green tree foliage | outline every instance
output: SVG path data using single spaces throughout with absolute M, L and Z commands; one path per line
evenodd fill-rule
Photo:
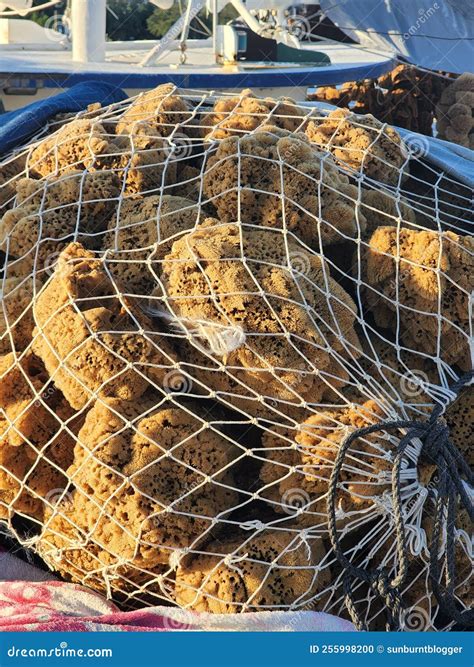
M 152 36 L 160 39 L 178 19 L 181 15 L 179 3 L 175 2 L 169 10 L 162 10 L 156 7 L 147 20 L 147 27 Z
M 187 0 L 176 1 L 170 9 L 163 11 L 147 0 L 107 0 L 106 32 L 109 40 L 119 41 L 161 38 L 185 11 Z M 210 30 L 212 23 L 212 18 L 204 8 L 199 14 L 200 22 L 193 20 L 188 36 L 193 39 L 205 37 L 203 24 Z M 44 26 L 49 18 L 55 14 L 62 15 L 66 7 L 65 1 L 55 7 L 33 13 L 27 17 Z M 232 6 L 228 5 L 219 15 L 219 23 L 225 23 L 238 16 Z
M 167 31 L 172 26 L 185 10 L 187 3 L 184 0 L 180 3 L 176 2 L 170 10 L 163 10 L 156 8 L 148 19 L 147 22 L 148 29 L 154 37 L 161 38 Z M 206 37 L 204 25 L 210 31 L 212 24 L 212 17 L 205 8 L 198 14 L 199 22 L 195 19 L 191 24 L 188 38 L 195 39 Z M 219 15 L 219 23 L 225 23 L 238 15 L 232 6 L 227 6 Z
M 59 17 L 64 13 L 66 7 L 66 3 L 65 1 L 54 6 L 40 11 L 36 11 L 29 14 L 24 18 L 35 21 L 37 23 L 42 26 L 44 26 L 48 20 L 55 15 Z M 21 18 L 16 16 L 15 18 Z
M 147 20 L 153 12 L 154 5 L 146 0 L 108 0 L 107 5 L 108 9 L 106 23 L 106 28 L 108 39 L 113 41 L 150 39 L 154 36 L 149 32 L 147 25 Z

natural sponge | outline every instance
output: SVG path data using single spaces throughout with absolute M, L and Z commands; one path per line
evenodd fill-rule
M 180 606 L 202 612 L 223 613 L 238 613 L 257 610 L 297 609 L 310 605 L 317 607 L 318 594 L 330 583 L 330 569 L 323 562 L 326 556 L 324 545 L 320 540 L 312 539 L 303 540 L 297 531 L 267 529 L 252 536 L 244 533 L 240 536 L 212 543 L 206 547 L 205 552 L 185 560 L 178 569 L 176 575 L 176 600 Z
M 73 412 L 61 394 L 50 382 L 41 360 L 27 351 L 18 361 L 13 353 L 0 357 L 0 518 L 10 519 L 16 511 L 41 521 L 45 504 L 67 484 L 65 471 L 72 461 L 74 440 L 71 434 L 74 424 Z
M 55 208 L 62 209 L 66 206 L 74 206 L 79 221 L 84 224 L 91 224 L 93 218 L 96 222 L 96 226 L 102 221 L 109 216 L 117 204 L 120 193 L 120 185 L 116 176 L 110 172 L 92 172 L 72 170 L 61 176 L 49 176 L 39 180 L 26 177 L 21 178 L 16 183 L 16 206 L 35 206 L 40 211 L 48 211 Z
M 27 178 L 19 180 L 17 186 L 17 206 L 6 212 L 0 222 L 0 248 L 9 255 L 9 275 L 23 276 L 31 272 L 34 266 L 38 273 L 53 266 L 61 249 L 73 240 L 79 240 L 89 247 L 100 246 L 103 231 L 110 216 L 115 207 L 120 192 L 117 179 L 113 174 L 105 172 L 81 173 L 73 171 L 60 177 L 52 177 L 40 181 Z
M 23 172 L 25 164 L 25 159 L 23 155 L 17 155 L 4 160 L 0 168 L 0 213 L 2 213 L 13 205 L 16 192 L 16 187 L 19 175 Z
M 139 95 L 121 116 L 116 128 L 116 133 L 129 132 L 144 122 L 152 128 L 157 135 L 168 136 L 175 130 L 177 124 L 180 125 L 192 119 L 192 112 L 187 102 L 179 93 L 177 88 L 172 84 L 163 84 L 154 89 Z
M 471 366 L 469 343 L 470 316 L 469 311 L 469 296 L 474 288 L 474 236 L 459 236 L 451 232 L 441 233 L 390 227 L 380 227 L 374 232 L 364 253 L 361 264 L 366 306 L 372 311 L 376 322 L 380 326 L 397 332 L 400 327 L 400 337 L 405 346 L 417 352 L 422 352 L 429 356 L 437 357 L 450 364 L 458 364 L 462 369 L 469 370 Z
M 67 553 L 72 527 L 88 539 L 81 548 L 86 554 L 93 545 L 90 557 L 95 555 L 103 565 L 105 578 L 119 564 L 150 570 L 161 565 L 168 565 L 181 549 L 198 547 L 219 518 L 224 519 L 238 502 L 238 494 L 234 489 L 232 471 L 240 449 L 219 432 L 215 426 L 197 417 L 198 412 L 191 403 L 181 407 L 149 391 L 137 401 L 121 401 L 117 399 L 98 400 L 88 414 L 78 435 L 73 464 L 67 471 L 75 489 L 63 507 L 60 503 L 41 539 L 41 553 L 57 570 L 74 575 L 68 562 L 73 556 Z M 54 559 L 52 551 L 62 549 L 64 558 Z M 69 546 L 77 551 L 77 540 Z
M 331 152 L 339 163 L 382 183 L 396 185 L 400 178 L 400 170 L 406 161 L 403 142 L 396 130 L 382 123 L 370 114 L 362 116 L 355 114 L 344 109 L 339 109 L 332 112 L 324 119 L 310 120 L 307 125 L 305 131 L 310 140 L 322 148 Z
M 207 140 L 214 139 L 222 139 L 235 135 L 240 135 L 257 130 L 260 126 L 269 124 L 293 132 L 301 128 L 304 124 L 305 115 L 302 109 L 290 98 L 282 98 L 277 101 L 270 98 L 263 99 L 255 97 L 251 89 L 246 89 L 238 96 L 217 98 L 212 111 L 201 114 L 201 128 L 202 134 Z
M 445 418 L 450 431 L 450 439 L 461 452 L 469 466 L 474 467 L 474 387 L 471 385 L 464 388 L 454 402 L 449 405 L 446 411 Z
M 351 387 L 351 397 L 357 401 L 361 393 L 368 398 L 368 392 L 383 393 L 384 397 L 396 408 L 402 418 L 420 419 L 420 414 L 429 414 L 434 406 L 434 400 L 430 393 L 431 385 L 436 385 L 440 383 L 439 372 L 435 363 L 424 355 L 402 348 L 398 349 L 389 341 L 373 336 L 363 346 L 363 355 L 359 360 L 361 372 L 356 374 L 354 381 L 355 387 Z
M 188 357 L 184 348 L 181 355 L 207 387 L 225 395 L 228 401 L 245 405 L 248 411 L 258 416 L 267 402 L 282 401 L 283 412 L 293 407 L 303 408 L 306 401 L 317 402 L 326 391 L 345 382 L 346 372 L 338 362 L 338 353 L 343 351 L 354 358 L 359 354 L 359 343 L 354 328 L 356 308 L 349 296 L 329 275 L 327 267 L 321 257 L 305 251 L 303 247 L 274 229 L 246 229 L 236 224 L 223 224 L 214 219 L 209 219 L 177 241 L 164 260 L 162 278 L 167 304 L 183 330 L 190 334 L 196 358 Z M 345 347 L 336 332 L 344 331 Z
M 25 349 L 31 340 L 34 324 L 32 309 L 33 285 L 33 279 L 29 277 L 22 278 L 12 277 L 7 277 L 0 281 L 1 294 L 0 317 L 0 355 L 15 351 L 19 352 Z M 40 287 L 40 281 L 36 280 L 37 286 Z
M 34 148 L 28 158 L 28 168 L 33 176 L 45 176 L 61 174 L 73 171 L 89 171 L 106 170 L 123 182 L 124 192 L 128 194 L 137 193 L 159 188 L 162 183 L 174 183 L 176 176 L 176 160 L 169 158 L 172 152 L 169 142 L 163 139 L 163 132 L 155 122 L 119 122 L 116 128 L 107 126 L 97 119 L 77 119 L 67 123 L 55 133 L 45 139 Z
M 374 230 L 381 226 L 401 226 L 406 227 L 417 223 L 415 212 L 404 198 L 395 196 L 389 192 L 381 189 L 370 190 L 363 187 L 361 201 L 361 210 L 366 221 L 366 227 L 364 231 L 366 236 L 370 235 Z
M 123 190 L 125 194 L 136 194 L 159 190 L 163 185 L 176 182 L 177 163 L 169 143 L 159 135 L 155 127 L 149 123 L 142 122 L 128 128 L 114 138 L 114 143 L 110 146 L 115 155 L 111 158 L 111 164 L 116 171 L 123 183 Z
M 327 530 L 327 513 L 326 506 L 329 481 L 340 445 L 355 430 L 379 422 L 382 416 L 381 411 L 374 401 L 367 401 L 360 405 L 356 404 L 320 410 L 308 418 L 294 430 L 273 429 L 264 434 L 262 443 L 265 449 L 266 459 L 260 471 L 260 478 L 263 483 L 262 498 L 269 500 L 275 511 L 294 516 L 297 522 L 323 531 Z M 359 438 L 353 443 L 346 455 L 339 478 L 339 489 L 336 498 L 336 519 L 343 521 L 353 518 L 356 513 L 373 505 L 373 499 L 390 488 L 391 459 L 385 441 L 375 435 Z
M 100 169 L 110 164 L 110 153 L 114 152 L 110 142 L 111 137 L 100 120 L 92 119 L 76 119 L 60 127 L 58 131 L 42 140 L 31 152 L 28 156 L 27 165 L 30 172 L 33 176 L 42 177 L 53 175 L 66 171 L 75 170 L 81 171 L 85 169 L 92 170 Z
M 474 74 L 467 72 L 460 76 L 449 86 L 444 90 L 436 109 L 437 130 L 439 137 L 470 148 L 474 150 Z
M 108 224 L 108 230 L 104 238 L 103 250 L 107 251 L 106 260 L 108 266 L 126 292 L 143 296 L 149 294 L 156 283 L 156 277 L 153 273 L 153 264 L 149 265 L 147 261 L 156 261 L 163 257 L 171 248 L 172 240 L 181 233 L 194 227 L 200 219 L 200 209 L 194 202 L 179 196 L 165 195 L 143 197 L 134 197 L 123 200 Z
M 173 361 L 167 342 L 159 332 L 154 330 L 148 318 L 124 297 L 119 294 L 107 274 L 102 263 L 77 243 L 68 246 L 60 255 L 54 275 L 36 299 L 33 307 L 36 326 L 32 348 L 43 361 L 49 374 L 73 407 L 80 409 L 96 395 L 113 396 L 124 399 L 138 399 L 149 385 L 149 380 L 160 381 Z
M 349 183 L 348 177 L 338 169 L 329 155 L 318 152 L 311 146 L 303 134 L 296 135 L 272 126 L 266 126 L 253 134 L 242 137 L 233 137 L 223 140 L 208 161 L 203 181 L 203 191 L 212 202 L 221 220 L 232 222 L 240 220 L 254 224 L 288 230 L 310 246 L 317 247 L 320 242 L 333 243 L 357 236 L 357 228 L 365 228 L 365 219 L 361 212 L 356 211 L 357 188 Z

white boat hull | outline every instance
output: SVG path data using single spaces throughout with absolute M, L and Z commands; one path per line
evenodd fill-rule
M 166 54 L 158 64 L 150 67 L 139 67 L 138 62 L 142 59 L 145 48 L 150 48 L 150 42 L 133 42 L 133 49 L 126 43 L 108 43 L 106 62 L 85 64 L 73 62 L 70 50 L 51 50 L 22 48 L 17 45 L 0 45 L 0 81 L 1 99 L 6 110 L 12 110 L 57 93 L 81 81 L 98 80 L 116 85 L 132 95 L 170 81 L 183 88 L 226 91 L 235 91 L 250 87 L 259 95 L 286 95 L 298 100 L 305 99 L 308 88 L 320 85 L 333 85 L 362 78 L 379 76 L 395 65 L 390 55 L 367 52 L 348 45 L 321 42 L 308 48 L 326 53 L 331 58 L 331 64 L 322 66 L 312 65 L 249 63 L 242 61 L 235 65 L 221 66 L 215 63 L 211 45 L 190 44 L 186 64 L 179 64 L 179 55 L 173 51 Z

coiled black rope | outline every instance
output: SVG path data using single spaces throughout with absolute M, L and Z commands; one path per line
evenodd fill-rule
M 403 606 L 400 590 L 407 577 L 408 565 L 405 528 L 402 509 L 400 473 L 403 457 L 408 446 L 416 437 L 423 443 L 419 459 L 434 463 L 437 469 L 436 497 L 432 536 L 429 547 L 430 559 L 430 577 L 434 593 L 441 611 L 451 620 L 467 628 L 474 626 L 474 610 L 460 610 L 454 594 L 455 582 L 455 543 L 454 539 L 455 521 L 458 502 L 467 510 L 470 518 L 474 522 L 474 507 L 466 489 L 463 479 L 472 487 L 474 483 L 474 475 L 461 454 L 450 439 L 448 426 L 441 417 L 444 406 L 437 403 L 427 421 L 395 421 L 383 422 L 355 430 L 346 439 L 339 448 L 330 477 L 327 504 L 329 535 L 337 559 L 344 570 L 343 582 L 346 606 L 357 629 L 368 630 L 355 602 L 352 588 L 355 579 L 367 583 L 384 601 L 389 628 L 395 630 L 400 629 L 400 619 Z M 392 498 L 399 568 L 398 574 L 391 578 L 388 569 L 381 567 L 372 570 L 355 566 L 345 555 L 338 536 L 336 521 L 336 498 L 341 470 L 347 453 L 353 442 L 359 438 L 378 432 L 390 432 L 405 428 L 407 432 L 399 441 L 391 475 Z M 439 554 L 442 537 L 443 515 L 446 518 L 445 578 L 447 584 L 441 588 Z M 474 380 L 474 370 L 459 379 L 451 388 L 456 397 L 464 386 Z

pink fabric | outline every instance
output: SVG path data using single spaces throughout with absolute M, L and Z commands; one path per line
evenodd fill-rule
M 112 603 L 97 593 L 78 585 L 65 583 L 52 579 L 36 568 L 23 562 L 7 553 L 0 553 L 0 599 L 0 631 L 163 631 L 176 630 L 237 631 L 353 631 L 354 627 L 349 622 L 324 613 L 307 611 L 287 612 L 265 612 L 231 615 L 220 615 L 201 613 L 161 606 L 132 612 L 122 612 Z M 11 581 L 13 572 L 16 580 Z

